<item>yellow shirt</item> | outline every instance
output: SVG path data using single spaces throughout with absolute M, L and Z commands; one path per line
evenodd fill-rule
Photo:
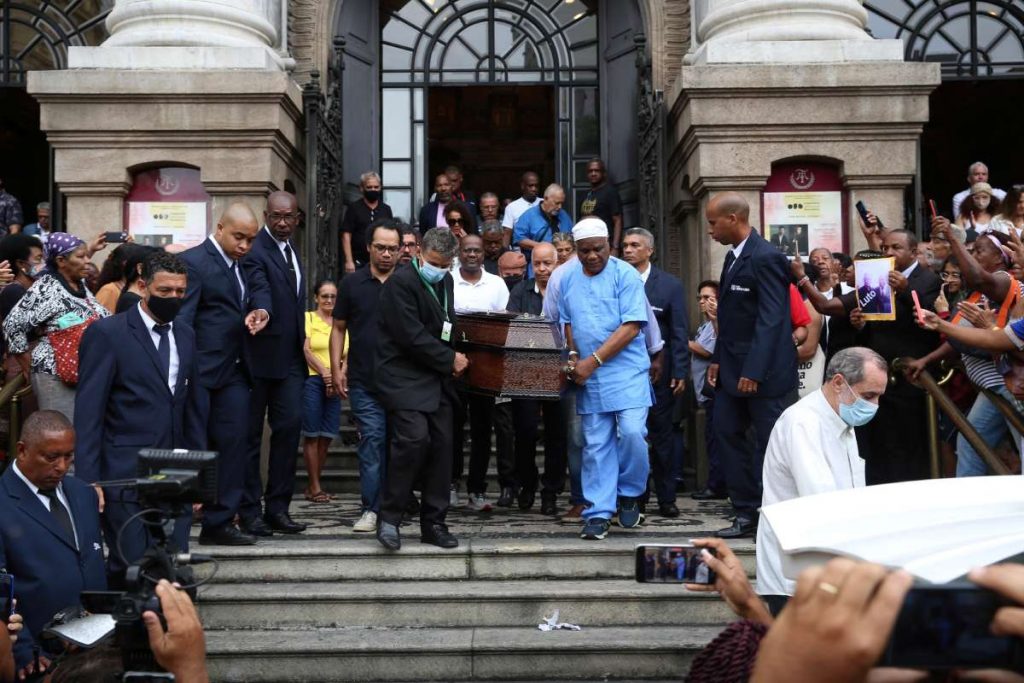
M 311 351 L 319 360 L 325 368 L 330 369 L 329 338 L 333 325 L 323 321 L 315 311 L 306 312 L 305 329 L 306 335 L 309 341 Z M 315 375 L 320 374 L 309 366 L 309 375 Z M 348 337 L 346 333 L 344 347 L 346 354 L 348 347 Z

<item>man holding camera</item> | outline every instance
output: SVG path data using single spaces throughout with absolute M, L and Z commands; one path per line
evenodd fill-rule
M 147 448 L 201 448 L 205 441 L 205 425 L 186 417 L 186 403 L 196 376 L 195 336 L 191 327 L 175 321 L 187 288 L 186 265 L 177 257 L 162 251 L 147 257 L 142 270 L 146 288 L 142 302 L 127 312 L 93 323 L 83 336 L 79 352 L 80 374 L 75 409 L 77 476 L 90 483 L 137 477 L 138 451 Z M 126 568 L 139 559 L 154 539 L 137 514 L 141 509 L 134 491 L 126 489 L 99 489 L 101 510 L 106 499 L 103 530 L 110 552 L 107 575 L 113 589 L 121 586 Z M 179 552 L 187 552 L 190 515 L 182 515 L 176 522 L 173 538 Z

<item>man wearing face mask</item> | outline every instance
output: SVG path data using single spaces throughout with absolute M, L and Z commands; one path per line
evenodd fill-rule
M 368 228 L 375 220 L 393 218 L 392 208 L 382 201 L 382 182 L 380 177 L 375 171 L 367 171 L 360 176 L 360 186 L 361 198 L 348 204 L 340 229 L 341 241 L 341 254 L 343 261 L 343 273 L 352 273 L 359 267 L 368 263 L 369 258 L 365 236 Z
M 186 413 L 186 405 L 197 375 L 195 336 L 192 328 L 176 319 L 187 290 L 187 267 L 178 257 L 159 250 L 145 260 L 142 273 L 146 288 L 141 303 L 124 313 L 97 321 L 84 333 L 79 350 L 79 377 L 75 408 L 75 429 L 76 477 L 90 483 L 136 477 L 138 451 L 143 448 L 170 448 L 199 449 L 205 444 L 205 426 Z M 122 586 L 125 568 L 139 559 L 155 540 L 137 517 L 125 528 L 125 522 L 141 510 L 134 491 L 127 489 L 104 489 L 100 496 L 104 535 L 109 549 L 115 548 L 118 531 L 124 557 L 112 550 L 108 558 L 107 573 L 112 590 Z M 190 514 L 177 519 L 172 539 L 179 552 L 187 552 Z
M 825 382 L 820 389 L 808 395 L 784 411 L 772 430 L 766 451 L 763 469 L 763 506 L 799 497 L 865 486 L 865 462 L 859 455 L 854 428 L 868 423 L 877 412 L 879 399 L 885 392 L 888 380 L 886 361 L 878 354 L 866 347 L 853 347 L 837 352 L 828 365 Z M 758 527 L 756 553 L 758 594 L 769 597 L 769 605 L 775 608 L 784 598 L 777 597 L 792 595 L 795 583 L 782 574 L 782 549 L 769 523 L 763 517 Z

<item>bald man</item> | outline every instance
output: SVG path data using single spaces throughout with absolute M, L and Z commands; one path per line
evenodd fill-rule
M 766 241 L 749 223 L 749 204 L 738 193 L 726 192 L 712 197 L 706 208 L 709 237 L 730 248 L 721 273 L 718 307 L 719 334 L 708 372 L 708 383 L 716 390 L 714 431 L 725 470 L 728 490 L 736 515 L 733 525 L 718 532 L 721 538 L 737 538 L 755 535 L 762 494 L 761 480 L 764 455 L 772 428 L 784 409 L 794 400 L 797 383 L 797 364 L 789 313 L 789 270 L 787 258 Z M 755 435 L 754 443 L 747 435 L 752 427 Z
M 259 229 L 259 221 L 251 208 L 242 202 L 228 206 L 208 240 L 180 254 L 188 269 L 188 290 L 178 318 L 195 329 L 199 374 L 191 395 L 189 409 L 204 426 L 207 450 L 218 451 L 218 504 L 204 506 L 203 526 L 199 541 L 203 545 L 242 545 L 255 543 L 255 537 L 240 531 L 232 522 L 239 509 L 244 488 L 249 402 L 248 360 L 245 337 L 258 332 L 266 325 L 270 306 L 269 290 L 264 281 L 250 281 L 240 268 L 239 261 L 248 254 Z
M 560 232 L 571 232 L 573 225 L 570 215 L 562 208 L 566 197 L 565 191 L 559 184 L 551 184 L 545 189 L 542 201 L 524 212 L 515 223 L 511 244 L 520 248 L 528 261 L 528 277 L 533 277 L 530 253 L 539 242 L 551 242 L 554 234 Z

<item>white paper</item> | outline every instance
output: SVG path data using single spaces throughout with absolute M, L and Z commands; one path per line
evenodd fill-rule
M 931 583 L 946 583 L 967 573 L 971 568 L 996 562 L 1024 551 L 1024 478 L 1014 475 L 917 481 L 852 489 L 789 500 L 762 508 L 762 523 L 770 523 L 783 551 L 783 573 L 794 580 L 802 569 L 841 555 L 903 569 Z
M 47 631 L 58 634 L 61 638 L 81 647 L 90 648 L 94 646 L 114 631 L 116 624 L 114 617 L 109 614 L 93 614 L 73 620 L 66 624 L 50 627 Z

